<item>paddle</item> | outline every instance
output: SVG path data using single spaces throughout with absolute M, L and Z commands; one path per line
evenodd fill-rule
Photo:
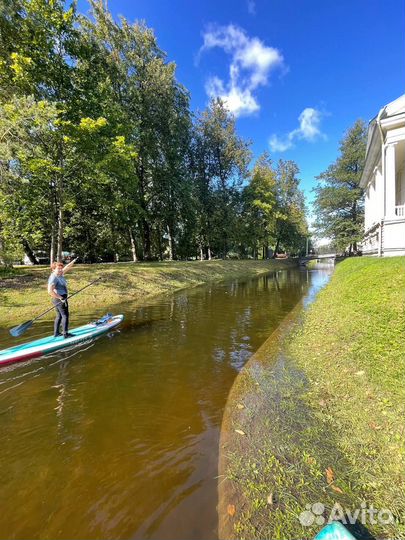
M 14 337 L 17 337 L 23 334 L 27 330 L 31 327 L 34 322 L 35 321 L 43 316 L 50 311 L 53 310 L 56 305 L 62 304 L 65 300 L 53 306 L 31 320 L 25 322 L 9 330 L 10 334 Z M 95 283 L 101 280 L 101 278 L 98 278 L 69 296 L 65 299 L 67 300 L 74 296 Z

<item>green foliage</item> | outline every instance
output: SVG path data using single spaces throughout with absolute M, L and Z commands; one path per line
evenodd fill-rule
M 0 224 L 3 244 L 11 246 L 23 238 L 40 246 L 45 240 L 46 229 L 50 226 L 49 218 L 52 214 L 52 176 L 58 172 L 58 166 L 51 160 L 47 148 L 53 146 L 55 133 L 52 127 L 58 116 L 55 106 L 43 101 L 37 102 L 32 98 L 16 97 L 0 106 L 0 154 L 4 157 L 0 164 L 1 181 L 0 188 Z
M 15 253 L 22 249 L 36 263 L 35 250 L 48 251 L 51 259 L 62 258 L 62 251 L 75 251 L 86 261 L 108 260 L 207 257 L 256 256 L 260 245 L 266 251 L 273 243 L 293 251 L 302 232 L 301 205 L 293 203 L 299 190 L 283 188 L 283 174 L 273 171 L 268 156 L 257 162 L 249 188 L 244 192 L 251 175 L 248 168 L 251 157 L 250 144 L 237 134 L 235 120 L 221 100 L 213 100 L 205 111 L 192 117 L 189 92 L 176 79 L 176 66 L 159 47 L 154 31 L 141 22 L 131 23 L 124 18 L 115 20 L 102 1 L 90 0 L 91 13 L 89 17 L 77 13 L 75 5 L 56 0 L 2 0 L 0 11 L 0 241 Z M 290 167 L 292 179 L 298 171 Z
M 274 236 L 276 216 L 276 186 L 277 182 L 276 173 L 272 167 L 272 163 L 268 154 L 264 153 L 259 158 L 254 166 L 250 182 L 244 189 L 243 196 L 242 228 L 244 233 L 242 237 L 245 243 L 251 250 L 254 258 L 257 254 L 258 245 L 264 246 L 265 251 L 273 240 Z
M 308 233 L 305 212 L 304 196 L 299 188 L 298 169 L 297 165 L 291 161 L 279 161 L 275 168 L 266 152 L 259 158 L 254 167 L 250 184 L 243 190 L 244 210 L 242 216 L 244 231 L 243 239 L 252 250 L 253 256 L 257 256 L 258 247 L 262 246 L 263 257 L 267 257 L 269 252 L 269 245 L 273 247 L 275 254 L 281 251 L 298 254 L 303 250 Z
M 356 251 L 358 242 L 362 239 L 362 230 L 364 219 L 363 190 L 359 184 L 364 166 L 366 145 L 366 127 L 363 121 L 358 120 L 346 133 L 340 145 L 340 155 L 335 163 L 331 164 L 326 171 L 317 177 L 319 185 L 315 190 L 316 194 L 315 207 L 317 215 L 317 229 L 323 235 L 332 239 L 338 251 Z
M 220 99 L 210 101 L 208 108 L 198 116 L 195 123 L 192 153 L 192 161 L 195 185 L 195 197 L 198 210 L 198 225 L 197 236 L 201 252 L 206 252 L 208 259 L 212 252 L 224 258 L 238 239 L 235 235 L 237 217 L 240 201 L 239 193 L 243 180 L 248 177 L 247 167 L 251 157 L 250 144 L 242 140 L 236 133 L 235 120 Z

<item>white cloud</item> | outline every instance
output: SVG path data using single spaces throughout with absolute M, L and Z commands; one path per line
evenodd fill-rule
M 272 135 L 269 140 L 269 145 L 272 151 L 277 152 L 283 152 L 294 146 L 295 140 L 300 139 L 312 142 L 320 138 L 326 139 L 326 137 L 322 132 L 320 126 L 323 114 L 318 110 L 313 108 L 305 108 L 299 116 L 299 127 L 290 132 L 285 136 L 281 138 L 276 135 Z
M 287 137 L 284 141 L 278 138 L 277 135 L 272 135 L 269 140 L 269 144 L 272 151 L 277 152 L 284 152 L 289 149 L 293 145 L 291 141 Z
M 317 137 L 322 136 L 320 128 L 320 124 L 322 115 L 321 112 L 313 108 L 305 108 L 300 115 L 299 118 L 300 127 L 293 132 L 295 136 L 310 141 L 314 141 Z
M 271 71 L 277 67 L 283 66 L 283 57 L 277 49 L 267 46 L 256 37 L 250 38 L 244 30 L 234 25 L 229 25 L 224 27 L 213 27 L 203 34 L 204 43 L 200 50 L 199 54 L 217 47 L 222 49 L 231 56 L 231 62 L 229 68 L 229 81 L 225 82 L 216 76 L 209 78 L 206 84 L 206 91 L 209 97 L 220 97 L 225 101 L 229 109 L 237 116 L 251 114 L 259 110 L 260 106 L 253 92 L 259 87 L 268 84 L 268 78 Z

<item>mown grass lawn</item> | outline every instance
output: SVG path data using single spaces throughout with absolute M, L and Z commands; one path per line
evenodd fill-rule
M 366 514 L 365 528 L 359 537 L 392 538 L 405 538 L 405 457 L 404 453 L 405 367 L 405 257 L 383 259 L 365 258 L 349 259 L 339 264 L 330 282 L 305 314 L 303 324 L 299 324 L 275 356 L 269 343 L 248 366 L 233 400 L 227 405 L 233 410 L 229 424 L 245 434 L 234 433 L 227 448 L 225 477 L 230 481 L 229 500 L 222 503 L 222 509 L 231 508 L 220 537 L 237 538 L 270 538 L 274 539 L 313 538 L 333 508 L 341 508 L 343 512 L 373 508 L 390 510 L 393 517 L 392 523 L 382 523 Z M 310 526 L 302 525 L 298 518 L 303 511 L 311 510 L 314 503 L 320 503 L 324 510 Z

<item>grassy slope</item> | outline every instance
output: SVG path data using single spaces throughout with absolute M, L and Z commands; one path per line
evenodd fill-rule
M 293 266 L 295 261 L 206 261 L 162 263 L 136 263 L 81 265 L 76 266 L 67 274 L 70 292 L 77 290 L 98 277 L 103 278 L 101 283 L 91 287 L 72 300 L 72 308 L 78 306 L 85 311 L 93 309 L 105 310 L 111 309 L 116 304 L 129 301 L 142 303 L 144 298 L 186 287 L 198 285 L 206 282 L 257 274 L 269 271 L 275 268 L 281 269 Z M 50 270 L 46 267 L 27 267 L 16 270 L 11 277 L 9 272 L 0 276 L 0 327 L 10 326 L 28 319 L 49 307 L 49 299 L 46 290 Z M 46 316 L 52 318 L 53 312 Z
M 404 350 L 405 258 L 385 259 L 351 259 L 339 264 L 329 285 L 321 292 L 284 349 L 289 357 L 275 361 L 270 348 L 265 346 L 254 366 L 243 376 L 231 407 L 231 426 L 245 432 L 233 436 L 227 450 L 226 476 L 231 480 L 231 499 L 222 503 L 222 510 L 226 512 L 226 503 L 236 502 L 236 515 L 225 523 L 220 536 L 231 538 L 312 538 L 320 526 L 302 527 L 298 518 L 307 505 L 321 502 L 326 508 L 325 517 L 336 502 L 352 512 L 364 502 L 379 509 L 388 508 L 396 517 L 393 525 L 366 524 L 375 537 L 392 538 L 405 536 L 404 457 L 405 354 Z M 245 407 L 239 411 L 235 399 Z

